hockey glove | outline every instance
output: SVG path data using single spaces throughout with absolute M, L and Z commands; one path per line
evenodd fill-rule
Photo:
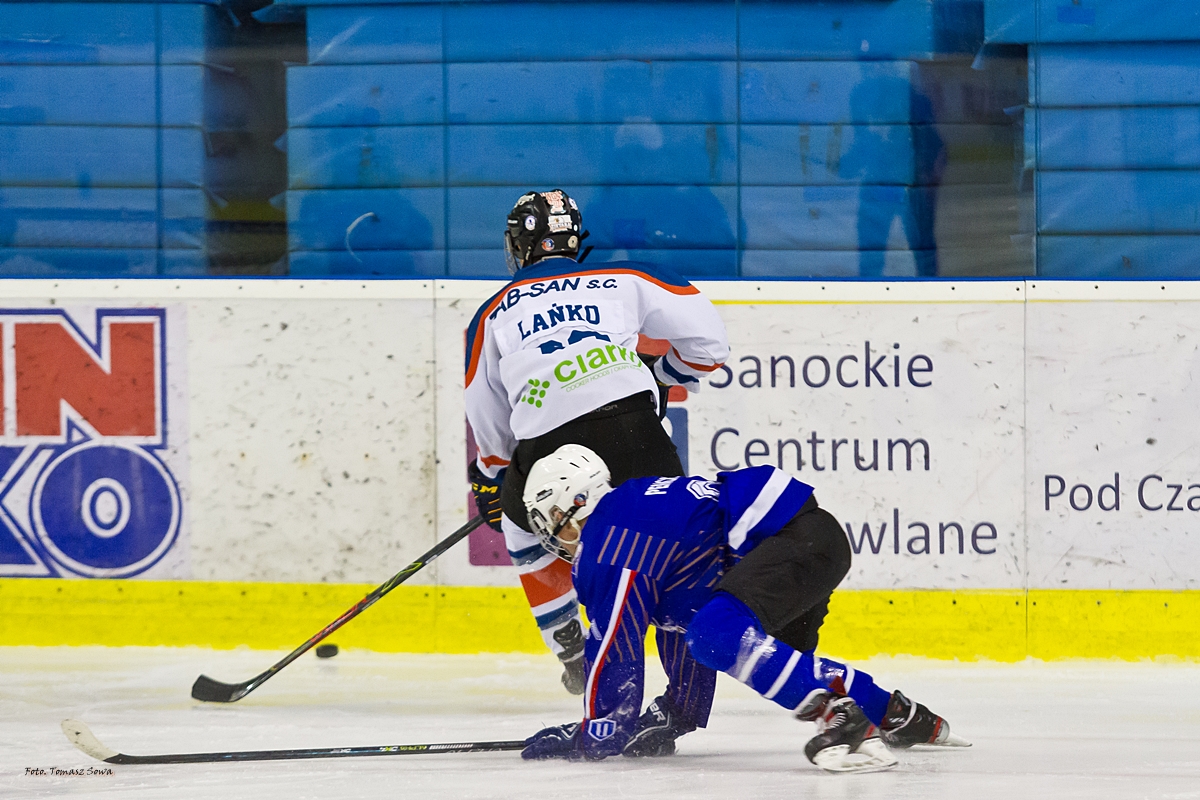
M 623 754 L 628 757 L 655 757 L 672 755 L 675 751 L 675 739 L 696 729 L 696 725 L 684 717 L 667 696 L 663 695 L 655 699 L 638 720 L 634 734 L 624 747 Z
M 584 638 L 579 620 L 573 620 L 552 633 L 554 639 L 563 649 L 557 656 L 565 668 L 561 680 L 568 692 L 573 695 L 582 695 L 585 687 L 586 676 L 584 658 Z
M 696 391 L 699 386 L 699 382 L 696 378 L 681 372 L 671 367 L 666 356 L 655 361 L 651 368 L 656 381 L 661 385 L 670 386 L 683 386 L 690 391 Z
M 655 371 L 657 362 L 661 359 L 659 356 L 651 355 L 643 353 L 638 353 L 639 357 L 655 377 L 656 385 L 658 393 L 658 401 L 659 419 L 661 420 L 665 417 L 670 390 L 670 386 L 659 380 Z
M 582 757 L 579 740 L 580 723 L 576 723 L 544 728 L 525 740 L 525 747 L 520 755 L 526 760 L 540 760 L 556 758 L 578 759 Z
M 495 478 L 490 478 L 481 471 L 475 461 L 471 461 L 468 467 L 468 475 L 478 512 L 485 522 L 496 531 L 501 532 L 501 488 L 506 470 L 501 470 Z

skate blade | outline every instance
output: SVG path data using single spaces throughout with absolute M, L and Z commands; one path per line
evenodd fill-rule
M 944 740 L 916 745 L 914 747 L 945 748 L 964 748 L 973 746 L 971 742 L 962 737 L 950 732 Z
M 824 770 L 836 773 L 865 773 L 882 771 L 892 769 L 899 763 L 878 740 L 867 740 L 861 744 L 855 752 L 851 753 L 848 745 L 840 745 L 827 748 L 816 754 L 813 760 L 814 764 Z

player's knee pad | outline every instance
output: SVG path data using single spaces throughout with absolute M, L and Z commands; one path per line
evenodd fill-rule
M 807 690 L 790 684 L 799 683 L 802 676 L 808 676 L 809 684 L 814 682 L 811 653 L 802 654 L 766 634 L 760 622 L 751 610 L 731 595 L 720 592 L 697 612 L 688 630 L 688 645 L 696 660 L 713 669 L 726 672 L 770 699 L 793 709 L 803 698 Z M 797 679 L 791 680 L 793 673 Z
M 757 630 L 758 634 L 765 636 L 757 618 L 750 609 L 731 595 L 720 591 L 698 610 L 688 628 L 687 645 L 698 662 L 714 670 L 728 672 L 736 663 L 743 636 L 749 631 Z

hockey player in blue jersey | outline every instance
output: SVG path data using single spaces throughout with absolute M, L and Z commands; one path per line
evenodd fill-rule
M 529 518 L 544 547 L 571 563 L 574 587 L 592 622 L 585 651 L 586 683 L 583 721 L 544 729 L 528 739 L 522 756 L 532 759 L 670 755 L 676 738 L 707 724 L 718 671 L 723 671 L 806 720 L 818 722 L 818 734 L 805 745 L 805 755 L 820 768 L 836 772 L 884 770 L 898 763 L 888 750 L 920 744 L 966 746 L 942 718 L 900 693 L 880 688 L 869 674 L 813 654 L 831 593 L 848 571 L 852 554 L 844 531 L 831 514 L 818 507 L 811 487 L 768 465 L 719 474 L 716 481 L 679 477 L 633 479 L 612 490 L 604 461 L 585 447 L 567 444 L 531 467 L 524 496 Z M 670 685 L 643 713 L 644 641 L 649 625 L 655 625 L 657 646 Z

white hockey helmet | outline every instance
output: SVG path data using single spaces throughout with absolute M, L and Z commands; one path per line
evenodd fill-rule
M 589 516 L 603 496 L 612 490 L 609 471 L 603 460 L 593 451 L 581 445 L 568 444 L 536 462 L 530 470 L 526 481 L 523 499 L 527 510 L 530 524 L 543 546 L 550 552 L 568 562 L 573 561 L 573 553 L 565 547 L 559 537 L 564 526 L 572 520 L 583 521 Z

